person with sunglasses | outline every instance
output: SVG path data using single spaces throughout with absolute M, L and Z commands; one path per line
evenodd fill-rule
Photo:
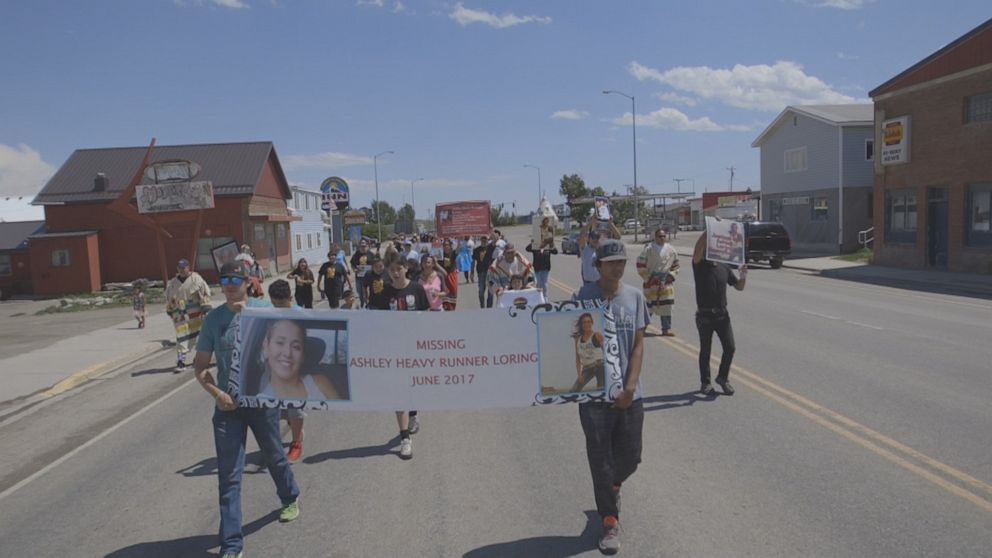
M 223 265 L 220 272 L 220 284 L 226 302 L 208 314 L 196 343 L 195 375 L 202 388 L 215 399 L 215 408 L 212 420 L 217 457 L 220 515 L 219 543 L 221 557 L 226 558 L 241 557 L 245 539 L 242 531 L 241 484 L 245 466 L 246 440 L 247 430 L 251 429 L 261 451 L 264 462 L 269 470 L 282 505 L 279 515 L 280 522 L 289 522 L 298 518 L 300 511 L 298 500 L 300 493 L 282 444 L 279 428 L 280 411 L 276 408 L 265 409 L 240 407 L 227 391 L 241 310 L 246 307 L 270 307 L 268 302 L 247 297 L 249 276 L 240 262 L 230 262 Z M 217 358 L 217 376 L 216 381 L 209 370 L 212 356 Z

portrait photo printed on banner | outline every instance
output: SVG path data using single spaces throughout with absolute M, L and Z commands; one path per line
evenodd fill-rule
M 717 218 L 706 216 L 706 260 L 720 262 L 736 266 L 744 265 L 745 261 L 745 236 L 743 223 L 726 220 L 717 220 Z
M 319 402 L 351 400 L 351 388 L 348 362 L 348 321 L 301 312 L 297 309 L 268 309 L 246 312 L 241 316 L 238 335 L 237 370 L 239 396 L 250 407 L 320 407 Z
M 602 308 L 589 308 L 573 307 L 562 311 L 536 313 L 539 354 L 539 397 L 570 396 L 585 396 L 596 399 L 605 398 L 608 381 L 607 358 L 606 314 Z
M 233 240 L 215 247 L 211 249 L 211 253 L 214 263 L 216 269 L 219 273 L 221 268 L 224 264 L 235 260 L 239 253 L 238 244 Z

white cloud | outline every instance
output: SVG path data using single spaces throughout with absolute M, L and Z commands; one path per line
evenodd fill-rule
M 373 161 L 372 157 L 336 152 L 324 152 L 320 153 L 307 155 L 290 155 L 282 158 L 282 162 L 285 169 L 289 170 L 312 169 L 326 169 L 328 170 L 354 166 L 372 165 Z
M 581 120 L 589 117 L 589 112 L 578 110 L 571 109 L 573 110 L 563 110 L 554 112 L 551 116 L 552 119 L 573 120 Z
M 55 171 L 55 168 L 42 160 L 40 154 L 23 143 L 14 148 L 0 143 L 0 195 L 7 196 L 32 196 L 38 193 Z
M 544 16 L 518 16 L 512 13 L 507 13 L 499 16 L 493 13 L 465 8 L 462 3 L 457 3 L 454 9 L 448 16 L 463 26 L 475 23 L 482 23 L 500 29 L 528 23 L 540 23 L 547 24 L 551 22 L 551 18 Z
M 696 99 L 684 96 L 671 92 L 657 94 L 656 96 L 659 100 L 683 104 L 692 107 L 697 105 Z
M 407 8 L 403 3 L 402 1 L 398 0 L 397 0 L 394 5 L 393 9 L 392 10 L 393 13 L 402 13 L 407 12 Z
M 669 129 L 679 131 L 714 132 L 729 131 L 742 131 L 749 130 L 751 126 L 729 125 L 720 125 L 714 122 L 708 117 L 703 117 L 693 120 L 677 109 L 664 107 L 645 115 L 639 114 L 637 120 L 638 126 L 660 129 Z M 619 126 L 630 126 L 632 119 L 631 113 L 627 112 L 622 116 L 610 121 Z
M 867 102 L 838 92 L 818 78 L 806 74 L 801 64 L 781 60 L 770 66 L 762 64 L 753 66 L 737 65 L 730 69 L 703 67 L 678 67 L 663 71 L 644 66 L 635 61 L 630 64 L 629 71 L 638 80 L 653 80 L 706 99 L 715 99 L 728 105 L 751 110 L 779 111 L 788 105 L 819 104 L 844 104 Z
M 231 9 L 246 9 L 250 7 L 242 0 L 173 0 L 176 5 L 181 6 L 202 6 L 207 3 L 218 6 Z M 275 0 L 273 0 L 273 5 L 275 5 Z
M 874 0 L 795 0 L 799 3 L 813 7 L 822 8 L 832 8 L 850 11 L 863 9 L 862 8 L 867 4 L 874 2 Z
M 384 0 L 358 0 L 356 5 L 361 6 L 368 6 L 380 8 L 384 7 Z
M 860 56 L 856 55 L 847 54 L 843 52 L 838 52 L 837 55 L 838 59 L 845 60 L 857 60 L 861 57 Z

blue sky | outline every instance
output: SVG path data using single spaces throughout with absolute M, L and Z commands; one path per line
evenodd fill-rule
M 4 2 L 0 13 L 0 197 L 33 195 L 76 148 L 147 145 L 152 136 L 162 145 L 272 140 L 291 183 L 317 188 L 325 177 L 339 175 L 351 183 L 354 205 L 367 205 L 374 197 L 372 155 L 394 150 L 378 159 L 380 197 L 396 206 L 409 201 L 413 179 L 418 217 L 439 200 L 488 199 L 529 212 L 538 202 L 537 166 L 549 198 L 558 202 L 558 182 L 563 174 L 580 173 L 589 185 L 619 191 L 633 182 L 630 99 L 601 93 L 608 88 L 636 97 L 638 182 L 653 192 L 675 192 L 674 178 L 685 178 L 683 190 L 726 190 L 734 166 L 734 189 L 761 186 L 758 153 L 750 144 L 786 105 L 868 102 L 867 92 L 991 17 L 988 0 L 954 0 L 953 7 L 930 0 L 784 0 L 660 2 L 361 0 L 88 0 Z

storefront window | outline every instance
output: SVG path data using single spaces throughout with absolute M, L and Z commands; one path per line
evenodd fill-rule
M 811 220 L 816 221 L 824 221 L 828 220 L 828 202 L 827 198 L 820 197 L 813 199 Z
M 973 184 L 968 187 L 968 213 L 966 221 L 966 227 L 968 238 L 968 244 L 972 246 L 992 246 L 992 182 L 983 184 Z
M 0 276 L 8 276 L 12 275 L 11 255 L 0 255 Z
M 64 249 L 54 250 L 51 253 L 51 265 L 54 267 L 66 267 L 70 266 L 71 259 L 69 251 Z
M 201 271 L 215 268 L 215 263 L 213 257 L 212 250 L 217 247 L 234 241 L 233 237 L 199 237 L 197 245 L 197 253 L 196 270 Z
M 886 193 L 886 202 L 887 206 L 886 225 L 887 240 L 895 242 L 915 243 L 917 224 L 917 212 L 915 191 L 911 189 L 893 190 Z

